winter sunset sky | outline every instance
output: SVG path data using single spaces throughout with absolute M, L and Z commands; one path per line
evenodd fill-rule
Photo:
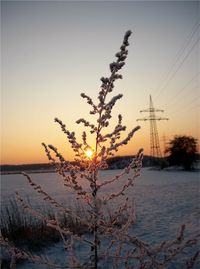
M 130 29 L 133 33 L 130 39 L 129 54 L 124 67 L 121 71 L 124 80 L 117 81 L 114 94 L 122 93 L 123 97 L 115 106 L 113 112 L 113 127 L 119 113 L 123 114 L 123 120 L 127 127 L 127 132 L 140 123 L 141 129 L 135 135 L 129 145 L 122 148 L 118 155 L 135 154 L 141 146 L 145 149 L 145 154 L 149 154 L 149 121 L 138 122 L 135 120 L 149 115 L 138 111 L 149 107 L 149 95 L 152 95 L 154 106 L 164 110 L 164 113 L 158 113 L 157 116 L 168 117 L 168 121 L 157 121 L 161 147 L 163 151 L 163 141 L 164 135 L 166 142 L 175 135 L 190 135 L 200 139 L 200 93 L 199 89 L 200 81 L 199 51 L 200 37 L 200 1 L 194 1 L 97 1 L 72 1 L 1 1 L 1 8 L 2 85 L 1 102 L 1 164 L 37 163 L 48 162 L 41 143 L 53 144 L 65 155 L 66 159 L 73 159 L 72 152 L 64 134 L 60 130 L 58 124 L 54 123 L 55 116 L 63 121 L 69 130 L 76 132 L 78 138 L 81 138 L 82 126 L 75 123 L 77 119 L 82 118 L 91 119 L 88 113 L 90 108 L 80 96 L 82 92 L 89 94 L 95 101 L 101 84 L 100 80 L 101 76 L 109 76 L 109 64 L 115 59 L 114 55 L 119 49 L 125 32 Z

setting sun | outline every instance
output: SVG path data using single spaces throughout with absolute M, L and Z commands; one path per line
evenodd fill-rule
M 94 152 L 91 148 L 87 148 L 85 151 L 85 155 L 86 155 L 88 159 L 91 159 L 94 153 Z

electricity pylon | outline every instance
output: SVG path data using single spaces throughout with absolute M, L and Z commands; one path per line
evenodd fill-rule
M 150 116 L 142 118 L 136 120 L 139 121 L 150 121 L 150 149 L 151 163 L 149 164 L 153 165 L 153 162 L 157 159 L 161 158 L 162 156 L 160 146 L 158 133 L 156 121 L 164 120 L 168 120 L 168 118 L 164 118 L 156 116 L 156 112 L 164 112 L 164 110 L 154 108 L 151 95 L 150 94 L 150 99 L 149 108 L 147 109 L 142 110 L 139 112 L 148 112 Z

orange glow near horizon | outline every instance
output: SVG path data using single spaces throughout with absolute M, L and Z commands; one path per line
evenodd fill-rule
M 90 114 L 91 106 L 80 97 L 81 92 L 85 92 L 93 101 L 98 106 L 98 93 L 101 88 L 100 77 L 110 77 L 109 64 L 116 60 L 115 54 L 119 51 L 125 32 L 130 29 L 133 33 L 130 37 L 130 44 L 125 66 L 119 72 L 124 78 L 115 82 L 113 91 L 104 102 L 108 103 L 114 95 L 123 94 L 123 98 L 113 107 L 112 116 L 109 127 L 102 129 L 103 135 L 112 133 L 118 122 L 118 114 L 123 115 L 122 124 L 128 127 L 122 134 L 121 139 L 125 138 L 131 130 L 139 124 L 142 128 L 136 132 L 128 145 L 120 147 L 115 156 L 135 155 L 140 148 L 144 148 L 144 154 L 149 156 L 150 148 L 150 121 L 145 121 L 136 122 L 137 118 L 150 117 L 147 113 L 140 114 L 141 110 L 148 109 L 150 93 L 155 108 L 164 110 L 164 114 L 155 112 L 157 117 L 168 117 L 170 121 L 158 121 L 157 124 L 161 150 L 162 154 L 166 145 L 176 135 L 187 135 L 200 139 L 200 128 L 199 61 L 199 44 L 196 24 L 199 18 L 197 1 L 98 1 L 98 3 L 69 1 L 58 1 L 53 4 L 49 1 L 45 1 L 41 5 L 40 1 L 2 1 L 2 43 L 2 70 L 1 121 L 1 164 L 16 164 L 45 163 L 49 162 L 41 143 L 54 145 L 66 160 L 73 161 L 75 156 L 66 136 L 54 120 L 56 116 L 66 125 L 66 129 L 75 132 L 78 143 L 82 143 L 82 132 L 87 131 L 87 141 L 95 149 L 95 134 L 90 134 L 90 129 L 74 123 L 81 117 L 97 126 L 96 115 Z M 88 159 L 92 157 L 92 152 L 87 152 Z M 173 59 L 177 59 L 174 66 L 171 66 Z M 186 43 L 188 36 L 192 38 Z M 184 48 L 184 43 L 189 45 Z
M 51 128 L 50 126 L 45 133 L 44 129 L 41 133 L 38 130 L 39 135 L 35 134 L 31 135 L 28 131 L 26 133 L 25 130 L 23 136 L 16 135 L 14 140 L 13 138 L 8 136 L 2 141 L 1 156 L 1 164 L 21 164 L 44 163 L 49 163 L 48 159 L 41 144 L 42 141 L 46 142 L 48 144 L 53 144 L 58 150 L 65 158 L 66 160 L 73 161 L 75 156 L 74 157 L 74 153 L 66 139 L 65 135 L 57 128 L 51 124 Z M 119 151 L 115 153 L 115 156 L 135 155 L 140 148 L 144 148 L 144 155 L 149 155 L 150 140 L 149 129 L 149 123 L 143 123 L 140 130 L 137 131 L 134 136 L 128 144 L 119 148 Z M 186 132 L 181 132 L 181 126 L 177 125 L 172 127 L 172 132 L 170 132 L 171 125 L 169 120 L 168 126 L 167 140 L 172 139 L 175 134 L 180 135 L 182 134 L 187 135 L 192 135 L 189 130 Z M 158 126 L 158 130 L 159 134 L 161 151 L 163 154 L 164 148 L 163 134 L 166 134 L 165 128 L 165 124 Z M 91 148 L 85 149 L 85 153 L 88 159 L 91 159 L 94 153 L 94 152 Z M 82 128 L 78 129 L 73 128 L 76 130 L 76 134 L 78 138 L 77 142 L 81 141 L 78 135 L 82 132 Z M 123 139 L 131 129 L 131 127 L 127 125 L 127 131 L 122 138 Z M 94 137 L 90 136 L 89 140 L 92 141 Z M 42 136 L 47 137 L 43 140 Z M 109 128 L 107 132 L 111 132 Z
M 9 135 L 3 132 L 1 143 L 2 144 L 1 151 L 1 164 L 20 164 L 43 163 L 49 163 L 48 159 L 41 144 L 43 141 L 47 144 L 53 144 L 65 158 L 66 160 L 73 161 L 75 156 L 65 136 L 59 128 L 59 126 L 55 126 L 52 120 L 49 124 L 44 121 L 43 128 L 45 129 L 39 128 L 32 133 L 25 125 L 21 127 L 21 132 L 17 133 L 12 137 L 13 131 L 10 131 Z M 149 122 L 141 123 L 141 129 L 136 132 L 134 136 L 128 144 L 119 148 L 119 151 L 115 153 L 115 156 L 134 155 L 137 153 L 140 148 L 144 148 L 144 154 L 149 155 L 150 140 L 149 127 Z M 191 135 L 198 139 L 197 128 L 193 127 L 186 131 L 188 125 L 179 125 L 181 123 L 171 120 L 168 122 L 158 124 L 158 130 L 160 141 L 161 152 L 164 153 L 164 147 L 163 134 L 166 134 L 166 140 L 168 141 L 174 137 L 174 135 Z M 66 127 L 68 125 L 70 130 L 74 130 L 76 134 L 78 142 L 81 142 L 81 134 L 83 129 L 81 125 L 72 124 L 72 128 L 70 129 L 71 121 L 69 125 L 66 120 Z M 125 121 L 127 115 L 124 115 L 124 120 L 127 125 L 127 131 L 123 133 L 122 139 L 124 139 L 129 132 L 137 123 L 130 126 L 130 122 Z M 89 147 L 85 152 L 86 156 L 91 159 L 94 153 Z M 94 136 L 88 133 L 88 141 L 93 142 Z M 108 127 L 106 133 L 111 132 L 112 128 Z

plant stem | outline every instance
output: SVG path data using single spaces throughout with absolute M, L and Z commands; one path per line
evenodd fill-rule
M 94 228 L 93 232 L 94 236 L 94 269 L 97 269 L 98 267 L 98 222 L 97 224 L 98 218 L 98 209 L 96 201 L 97 195 L 96 175 L 96 171 L 94 171 L 93 174 L 93 178 L 94 188 L 92 193 L 94 200 Z

